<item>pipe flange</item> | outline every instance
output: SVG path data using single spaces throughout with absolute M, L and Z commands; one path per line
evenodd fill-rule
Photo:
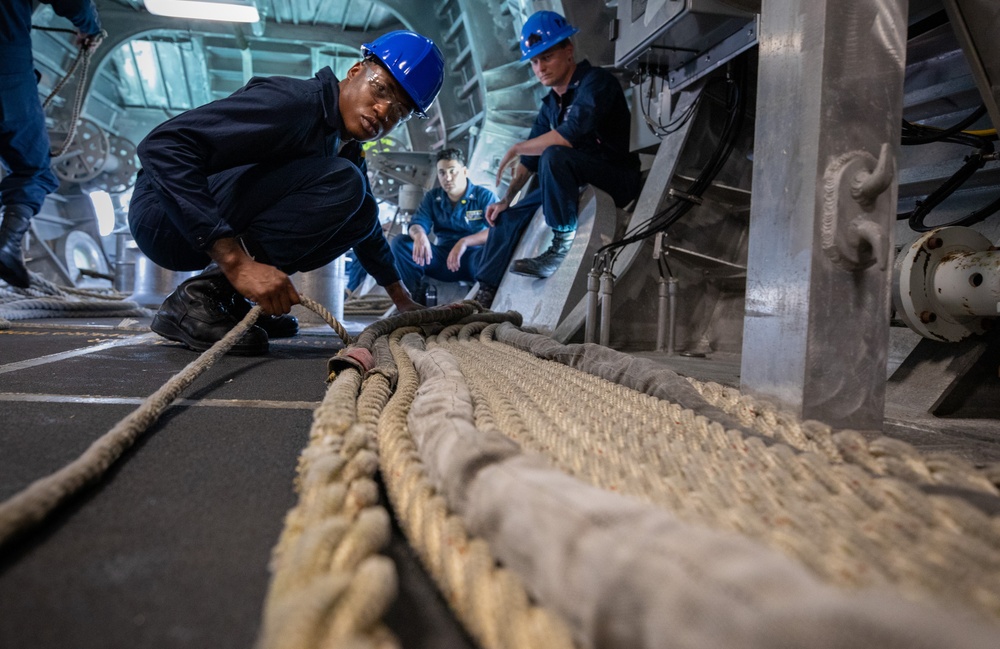
M 949 342 L 957 342 L 971 335 L 985 333 L 987 325 L 983 316 L 952 314 L 942 305 L 934 288 L 934 278 L 938 265 L 958 254 L 975 253 L 992 250 L 992 243 L 983 234 L 969 228 L 956 226 L 939 228 L 926 233 L 901 252 L 897 259 L 893 276 L 893 301 L 897 314 L 911 329 L 927 338 Z

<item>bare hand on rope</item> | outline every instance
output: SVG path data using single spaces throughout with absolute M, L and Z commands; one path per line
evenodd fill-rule
M 226 274 L 235 289 L 243 296 L 262 307 L 265 313 L 272 315 L 287 314 L 293 305 L 301 303 L 300 296 L 286 273 L 272 266 L 260 263 L 251 259 L 238 266 L 234 275 Z
M 107 35 L 106 31 L 102 30 L 99 34 L 84 34 L 78 31 L 76 35 L 75 44 L 77 47 L 89 53 L 93 53 L 101 44 Z
M 214 242 L 210 254 L 238 293 L 261 306 L 264 312 L 271 315 L 287 314 L 293 305 L 300 303 L 300 296 L 286 273 L 273 266 L 257 262 L 245 252 L 235 239 L 223 238 Z

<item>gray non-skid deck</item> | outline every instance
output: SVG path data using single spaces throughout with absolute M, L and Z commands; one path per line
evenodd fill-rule
M 326 361 L 342 346 L 339 339 L 326 325 L 309 328 L 297 338 L 271 342 L 271 353 L 260 357 L 225 356 L 207 370 L 102 478 L 40 524 L 0 550 L 0 647 L 97 649 L 190 647 L 245 648 L 254 645 L 269 578 L 268 562 L 288 510 L 296 504 L 293 481 L 298 454 L 306 444 L 314 409 L 325 393 Z M 68 463 L 197 356 L 192 352 L 149 333 L 114 330 L 117 320 L 37 321 L 38 326 L 22 323 L 0 335 L 0 501 Z M 398 530 L 387 552 L 397 563 L 401 594 L 385 621 L 410 647 L 471 647 Z

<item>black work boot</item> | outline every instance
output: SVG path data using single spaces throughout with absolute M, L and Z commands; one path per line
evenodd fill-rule
M 222 300 L 226 307 L 238 321 L 243 320 L 254 305 L 238 292 L 231 284 L 217 265 L 213 263 L 199 276 L 216 278 L 219 283 L 220 290 L 231 295 L 230 301 Z M 296 336 L 299 329 L 297 318 L 289 314 L 276 316 L 265 314 L 261 314 L 254 324 L 266 332 L 269 338 L 284 338 Z
M 516 260 L 512 265 L 510 271 L 515 274 L 529 277 L 546 278 L 550 277 L 564 260 L 568 253 L 575 237 L 576 230 L 564 232 L 554 231 L 553 241 L 548 249 L 537 257 Z
M 269 338 L 284 338 L 296 336 L 299 330 L 299 324 L 297 318 L 291 314 L 271 315 L 262 313 L 254 323 L 267 333 Z M 254 305 L 240 294 L 234 291 L 232 313 L 241 321 Z
M 232 312 L 232 287 L 223 275 L 210 271 L 185 281 L 164 301 L 151 323 L 151 329 L 165 338 L 179 342 L 196 351 L 205 351 L 221 339 L 243 319 Z M 234 344 L 229 353 L 252 356 L 266 353 L 269 347 L 268 336 L 262 328 L 254 325 Z
M 28 289 L 30 282 L 29 274 L 25 265 L 22 250 L 22 243 L 24 235 L 30 227 L 30 220 L 33 215 L 31 209 L 25 205 L 16 204 L 5 207 L 2 222 L 0 226 L 0 279 L 15 287 Z
M 494 300 L 496 295 L 497 287 L 480 282 L 478 291 L 473 299 L 481 305 L 485 309 L 490 309 Z

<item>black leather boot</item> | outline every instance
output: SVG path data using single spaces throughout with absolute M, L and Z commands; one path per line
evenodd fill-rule
M 255 324 L 261 328 L 267 333 L 269 338 L 284 338 L 296 336 L 299 330 L 299 324 L 297 318 L 289 314 L 277 315 L 261 314 Z M 232 313 L 241 321 L 254 305 L 240 294 L 234 293 Z
M 481 282 L 479 284 L 479 288 L 473 300 L 477 302 L 485 309 L 490 309 L 495 298 L 497 289 L 498 288 Z
M 202 273 L 200 277 L 211 277 L 219 279 L 221 289 L 231 294 L 230 301 L 225 303 L 229 311 L 240 321 L 244 318 L 253 306 L 251 302 L 235 290 L 217 265 L 213 263 Z M 284 338 L 296 336 L 300 327 L 297 318 L 289 314 L 276 316 L 265 314 L 261 314 L 254 324 L 263 329 L 267 334 L 269 338 Z
M 165 338 L 179 342 L 196 351 L 205 351 L 221 339 L 243 319 L 232 312 L 232 287 L 223 275 L 209 271 L 184 282 L 164 301 L 151 323 L 151 329 Z M 266 353 L 269 347 L 268 336 L 262 328 L 254 325 L 231 347 L 230 354 L 254 356 Z
M 547 250 L 537 257 L 516 260 L 512 265 L 510 271 L 515 274 L 529 277 L 546 278 L 550 277 L 560 265 L 568 254 L 576 234 L 575 230 L 564 232 L 554 231 L 552 244 Z
M 30 227 L 30 220 L 33 215 L 31 210 L 27 205 L 17 205 L 5 206 L 2 222 L 0 226 L 0 279 L 15 287 L 28 289 L 30 282 L 29 274 L 25 265 L 22 250 L 22 244 L 24 235 Z

